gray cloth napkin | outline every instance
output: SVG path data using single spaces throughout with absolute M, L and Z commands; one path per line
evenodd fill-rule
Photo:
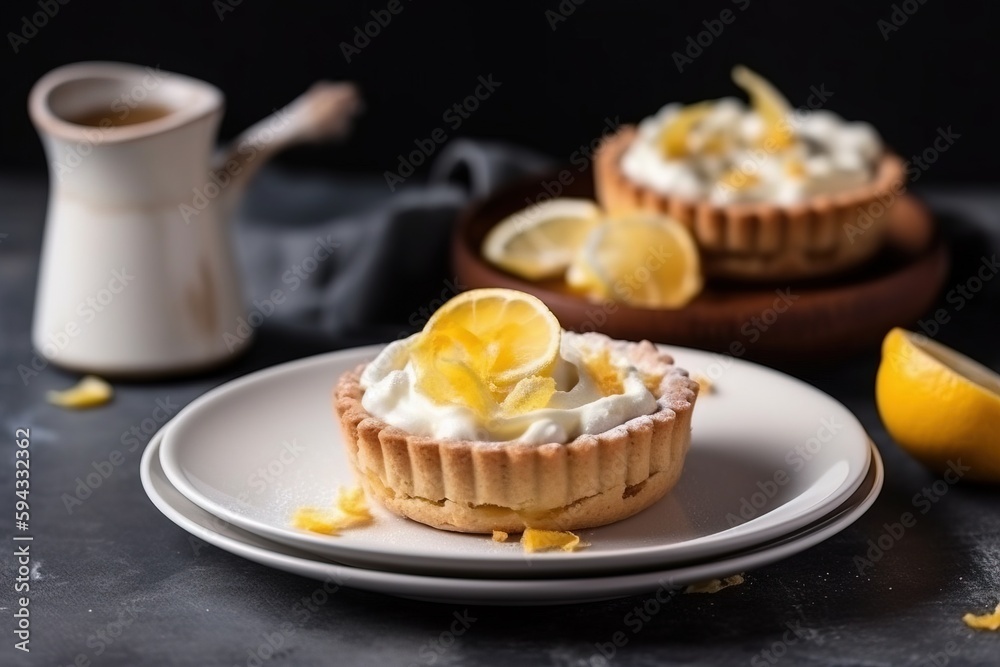
M 509 181 L 544 169 L 551 161 L 526 149 L 479 141 L 457 140 L 447 145 L 433 163 L 426 183 L 398 185 L 394 194 L 382 179 L 340 179 L 295 175 L 275 169 L 265 169 L 255 180 L 238 215 L 237 249 L 243 266 L 251 308 L 284 325 L 317 329 L 334 335 L 363 331 L 387 338 L 399 337 L 419 328 L 429 311 L 463 287 L 451 272 L 449 254 L 451 228 L 459 211 L 473 199 L 488 195 Z

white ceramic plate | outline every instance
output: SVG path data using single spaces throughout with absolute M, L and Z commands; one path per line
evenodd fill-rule
M 804 529 L 752 549 L 714 560 L 686 566 L 629 574 L 583 578 L 519 579 L 476 579 L 427 576 L 358 568 L 321 561 L 305 552 L 275 543 L 230 525 L 187 500 L 167 480 L 159 460 L 160 434 L 151 441 L 143 455 L 140 470 L 143 486 L 155 506 L 182 529 L 215 546 L 263 565 L 315 579 L 363 590 L 428 601 L 465 604 L 518 605 L 540 605 L 588 602 L 663 591 L 764 566 L 803 551 L 847 528 L 862 515 L 876 499 L 883 484 L 882 461 L 876 449 L 871 445 L 872 464 L 862 484 L 842 506 Z
M 699 397 L 693 418 L 693 442 L 680 483 L 667 497 L 633 518 L 599 529 L 579 531 L 593 546 L 582 552 L 525 555 L 517 544 L 498 544 L 487 537 L 439 531 L 377 509 L 375 525 L 331 537 L 290 528 L 289 519 L 296 506 L 329 506 L 338 487 L 355 484 L 331 406 L 332 388 L 340 374 L 374 357 L 379 346 L 325 354 L 261 371 L 218 387 L 183 409 L 165 433 L 160 459 L 169 481 L 189 500 L 229 523 L 272 540 L 354 566 L 430 574 L 521 577 L 590 574 L 645 569 L 704 559 L 753 546 L 789 533 L 819 519 L 845 501 L 860 485 L 871 461 L 868 439 L 861 425 L 845 407 L 813 387 L 762 366 L 687 349 L 669 349 L 683 367 L 715 377 L 715 392 Z

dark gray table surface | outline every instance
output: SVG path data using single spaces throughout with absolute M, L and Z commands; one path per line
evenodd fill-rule
M 937 479 L 896 448 L 881 427 L 872 398 L 878 350 L 832 367 L 797 367 L 785 369 L 831 393 L 859 416 L 885 457 L 887 476 L 882 496 L 864 517 L 843 533 L 791 559 L 747 573 L 745 584 L 713 595 L 678 595 L 637 629 L 631 612 L 646 602 L 643 596 L 602 603 L 538 608 L 460 607 L 416 602 L 342 588 L 307 615 L 295 606 L 317 589 L 317 582 L 263 567 L 192 539 L 153 508 L 139 485 L 139 447 L 71 514 L 62 498 L 119 444 L 123 433 L 150 416 L 159 398 L 183 405 L 224 381 L 288 359 L 379 340 L 375 330 L 336 339 L 266 324 L 253 350 L 237 364 L 213 374 L 170 382 L 119 384 L 110 406 L 73 413 L 44 403 L 44 391 L 69 385 L 73 376 L 51 367 L 25 386 L 15 368 L 32 354 L 28 336 L 45 204 L 43 180 L 4 176 L 0 181 L 0 403 L 2 418 L 0 486 L 6 517 L 0 522 L 5 546 L 0 557 L 0 664 L 35 665 L 316 665 L 605 665 L 596 647 L 622 631 L 628 642 L 610 662 L 623 665 L 696 664 L 936 665 L 1000 664 L 1000 633 L 974 633 L 960 621 L 964 612 L 992 610 L 1000 596 L 1000 489 L 961 483 L 951 488 L 863 575 L 854 564 L 889 523 L 914 510 L 913 497 Z M 946 189 L 923 193 L 942 217 L 955 248 L 955 267 L 946 290 L 971 276 L 981 256 L 994 254 L 1000 229 L 1000 192 Z M 31 654 L 14 650 L 13 459 L 15 429 L 27 427 L 32 430 L 32 495 Z M 997 296 L 1000 284 L 990 284 L 958 312 L 941 297 L 953 318 L 937 338 L 999 368 Z M 457 613 L 476 619 L 447 649 L 437 644 Z M 352 186 L 353 194 L 368 204 L 382 196 L 376 178 L 371 187 Z M 253 186 L 258 202 L 280 190 L 273 179 Z M 268 636 L 281 645 L 273 654 L 266 649 Z

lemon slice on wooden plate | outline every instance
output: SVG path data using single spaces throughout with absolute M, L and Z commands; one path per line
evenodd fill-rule
M 645 214 L 638 214 L 612 220 L 595 228 L 588 237 L 566 274 L 567 283 L 582 294 L 597 299 L 610 299 L 631 305 L 649 308 L 678 308 L 687 304 L 701 291 L 703 283 L 697 246 L 687 229 L 671 217 Z
M 433 314 L 415 344 L 412 353 L 420 391 L 439 404 L 457 403 L 470 407 L 478 414 L 486 416 L 498 410 L 498 402 L 511 395 L 519 405 L 523 396 L 554 391 L 555 383 L 548 377 L 559 355 L 562 330 L 557 319 L 538 298 L 519 291 L 499 288 L 486 288 L 465 292 L 450 300 Z
M 901 447 L 930 468 L 942 472 L 953 466 L 969 467 L 961 473 L 967 479 L 1000 482 L 1000 375 L 983 365 L 941 344 L 918 334 L 895 328 L 884 338 L 881 361 L 876 378 L 876 399 L 879 413 L 888 432 Z
M 582 199 L 563 198 L 548 200 L 531 206 L 504 219 L 489 232 L 483 243 L 483 254 L 490 261 L 511 273 L 530 280 L 538 280 L 557 277 L 564 273 L 571 262 L 575 253 L 587 235 L 599 222 L 601 211 L 594 202 Z

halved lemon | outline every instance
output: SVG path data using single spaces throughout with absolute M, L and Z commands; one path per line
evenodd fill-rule
M 648 214 L 637 214 L 608 221 L 593 230 L 567 272 L 566 282 L 579 292 L 596 299 L 606 298 L 637 306 L 651 308 L 678 308 L 684 306 L 701 291 L 703 283 L 697 246 L 687 229 L 671 217 Z
M 735 66 L 731 74 L 733 81 L 747 92 L 754 110 L 759 114 L 764 122 L 764 130 L 759 143 L 775 150 L 785 148 L 793 144 L 794 136 L 788 120 L 791 110 L 791 106 L 784 96 L 768 81 L 745 66 Z
M 561 198 L 548 200 L 531 206 L 504 219 L 489 232 L 482 246 L 483 255 L 490 261 L 513 274 L 531 280 L 538 280 L 560 276 L 570 264 L 575 253 L 591 229 L 598 224 L 601 212 L 594 202 L 582 199 Z
M 521 401 L 529 387 L 537 391 L 554 389 L 554 383 L 543 383 L 533 378 L 549 375 L 559 354 L 562 330 L 557 319 L 537 297 L 515 290 L 496 288 L 470 290 L 453 298 L 435 312 L 418 338 L 411 353 L 417 373 L 418 386 L 423 393 L 439 403 L 460 403 L 485 416 L 494 413 L 506 395 L 517 395 L 517 403 L 533 404 L 537 401 Z M 522 389 L 515 392 L 518 384 L 523 382 Z
M 901 447 L 930 468 L 940 471 L 959 466 L 968 467 L 962 474 L 969 479 L 1000 482 L 1000 375 L 983 365 L 931 339 L 896 327 L 884 338 L 881 361 L 876 378 L 876 399 L 879 413 L 888 432 Z

